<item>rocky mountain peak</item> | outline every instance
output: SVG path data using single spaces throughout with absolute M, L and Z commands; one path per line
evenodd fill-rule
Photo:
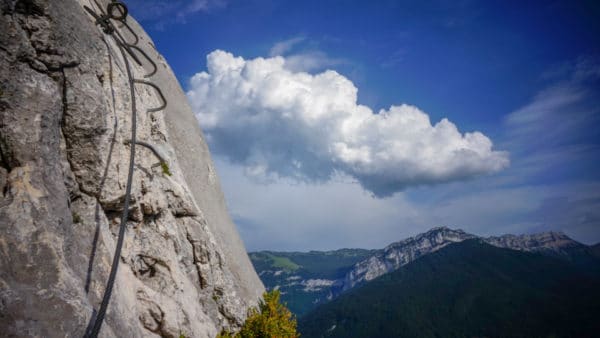
M 426 232 L 389 245 L 378 253 L 356 264 L 352 270 L 347 274 L 340 289 L 342 291 L 347 290 L 360 283 L 374 279 L 388 272 L 396 269 L 422 256 L 442 248 L 449 244 L 462 241 L 466 239 L 476 237 L 461 230 L 456 230 L 445 227 L 435 227 Z
M 435 227 L 425 232 L 398 242 L 393 243 L 387 246 L 384 250 L 391 250 L 395 248 L 402 248 L 414 244 L 425 246 L 430 245 L 434 246 L 449 242 L 455 242 L 474 237 L 474 236 L 467 233 L 460 229 L 454 229 L 444 226 Z

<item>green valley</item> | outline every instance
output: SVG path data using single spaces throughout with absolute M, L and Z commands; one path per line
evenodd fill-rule
M 373 254 L 376 250 L 352 249 L 341 249 L 333 251 L 287 252 L 277 252 L 265 251 L 249 253 L 250 259 L 267 289 L 280 289 L 282 302 L 287 304 L 288 308 L 299 317 L 327 300 L 336 281 L 344 277 L 346 273 L 356 262 L 360 261 Z

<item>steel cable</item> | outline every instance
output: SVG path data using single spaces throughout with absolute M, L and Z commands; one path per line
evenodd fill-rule
M 92 338 L 97 337 L 102 325 L 105 314 L 111 297 L 116 275 L 120 260 L 120 255 L 122 248 L 126 226 L 129 215 L 129 206 L 135 162 L 135 156 L 136 134 L 137 130 L 136 123 L 136 105 L 134 85 L 133 79 L 131 74 L 130 65 L 124 50 L 120 43 L 118 46 L 123 57 L 129 82 L 131 95 L 131 114 L 132 123 L 131 132 L 130 161 L 124 203 L 124 207 L 120 224 L 118 237 L 110 273 L 105 290 L 104 295 L 93 326 L 88 336 Z
M 124 61 L 130 90 L 131 102 L 131 124 L 130 157 L 124 203 L 123 211 L 121 217 L 118 236 L 110 272 L 100 307 L 96 315 L 93 315 L 85 335 L 86 338 L 96 338 L 100 332 L 112 293 L 115 282 L 121 254 L 127 222 L 129 217 L 129 207 L 135 163 L 135 144 L 147 145 L 147 143 L 136 140 L 137 126 L 137 117 L 135 87 L 135 83 L 145 84 L 154 88 L 158 93 L 162 101 L 161 105 L 156 108 L 149 108 L 146 112 L 153 112 L 166 108 L 166 100 L 159 87 L 150 82 L 133 78 L 131 70 L 131 66 L 128 59 L 128 55 L 141 66 L 143 65 L 133 52 L 132 48 L 138 51 L 151 63 L 153 71 L 143 77 L 151 77 L 156 71 L 156 65 L 143 50 L 136 46 L 128 43 L 110 21 L 110 19 L 120 21 L 131 32 L 135 39 L 136 44 L 139 40 L 137 35 L 125 21 L 128 11 L 126 6 L 120 1 L 113 0 L 107 7 L 106 14 L 96 0 L 94 0 L 102 14 L 98 15 L 90 8 L 84 5 L 84 9 L 96 19 L 96 24 L 101 26 L 106 34 L 112 36 L 118 47 Z M 114 9 L 117 9 L 119 13 L 114 16 Z M 151 145 L 149 149 L 154 149 Z M 163 160 L 162 157 L 156 155 Z

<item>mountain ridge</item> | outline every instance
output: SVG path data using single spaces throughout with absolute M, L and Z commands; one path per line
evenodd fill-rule
M 568 258 L 573 250 L 587 248 L 584 244 L 574 241 L 562 232 L 555 232 L 551 231 L 532 234 L 523 234 L 519 235 L 507 234 L 498 236 L 482 237 L 467 233 L 461 229 L 453 229 L 443 226 L 432 228 L 426 232 L 388 245 L 379 253 L 360 262 L 356 263 L 354 267 L 345 277 L 340 290 L 334 290 L 338 294 L 354 287 L 360 283 L 374 279 L 384 274 L 399 268 L 426 254 L 436 251 L 452 243 L 474 238 L 479 238 L 494 246 L 523 251 L 541 252 L 560 256 Z
M 299 320 L 299 329 L 304 337 L 386 337 L 507 336 L 593 336 L 600 328 L 596 319 L 600 311 L 600 274 L 589 273 L 560 258 L 537 252 L 528 252 L 495 247 L 480 239 L 474 238 L 452 244 L 414 261 L 398 269 L 352 289 L 330 302 L 320 306 Z
M 391 272 L 419 258 L 440 250 L 448 245 L 470 239 L 480 239 L 492 245 L 515 250 L 538 252 L 572 262 L 586 268 L 592 268 L 600 271 L 599 255 L 595 255 L 592 248 L 571 239 L 563 233 L 550 231 L 534 234 L 513 235 L 509 234 L 486 237 L 480 237 L 461 230 L 442 226 L 433 228 L 423 233 L 389 244 L 382 249 L 367 250 L 363 249 L 345 249 L 326 251 L 309 251 L 315 257 L 342 251 L 363 250 L 363 254 L 372 253 L 349 266 L 343 263 L 337 267 L 338 271 L 345 271 L 344 275 L 303 275 L 302 270 L 288 271 L 257 262 L 256 257 L 265 251 L 250 253 L 251 260 L 267 288 L 279 288 L 282 293 L 282 298 L 294 313 L 300 316 L 318 305 L 333 299 L 347 291 L 364 283 Z M 295 261 L 296 256 L 309 253 L 267 251 L 270 255 L 285 257 L 302 266 L 303 264 Z M 315 288 L 303 287 L 316 281 L 321 284 Z

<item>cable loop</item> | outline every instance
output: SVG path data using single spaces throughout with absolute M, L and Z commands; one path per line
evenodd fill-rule
M 128 11 L 127 7 L 121 2 L 119 1 L 115 1 L 107 5 L 107 11 L 108 15 L 111 19 L 120 21 L 125 19 L 128 15 Z M 114 13 L 115 8 L 116 9 L 118 10 L 118 14 L 116 16 Z
M 124 202 L 124 208 L 122 213 L 117 242 L 109 276 L 98 312 L 93 311 L 92 317 L 85 334 L 85 338 L 96 338 L 100 332 L 112 293 L 119 264 L 126 226 L 129 216 L 129 207 L 135 163 L 135 144 L 149 148 L 161 160 L 161 164 L 167 162 L 154 147 L 148 143 L 136 140 L 137 124 L 135 85 L 137 83 L 151 86 L 156 90 L 161 100 L 161 106 L 147 109 L 147 113 L 161 110 L 166 107 L 167 102 L 160 88 L 152 82 L 134 78 L 132 74 L 129 58 L 133 59 L 139 66 L 144 66 L 133 50 L 138 52 L 152 65 L 152 71 L 144 76 L 146 78 L 150 77 L 156 73 L 157 69 L 156 63 L 148 56 L 146 52 L 137 46 L 139 38 L 133 29 L 127 24 L 128 8 L 122 1 L 113 0 L 107 5 L 105 11 L 97 0 L 93 0 L 99 10 L 99 14 L 89 7 L 84 5 L 85 10 L 95 19 L 95 24 L 99 26 L 104 33 L 112 37 L 119 48 L 125 65 L 131 97 L 131 139 L 127 141 L 130 145 L 130 158 Z M 112 21 L 116 21 L 126 28 L 134 38 L 134 43 L 128 43 Z

